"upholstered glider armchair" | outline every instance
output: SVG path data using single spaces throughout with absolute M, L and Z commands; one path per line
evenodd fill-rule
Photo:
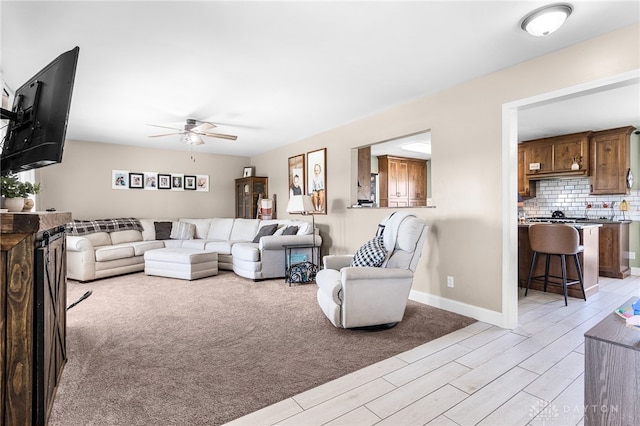
M 427 226 L 424 221 L 406 212 L 396 212 L 384 220 L 381 224 L 384 228 L 380 235 L 363 245 L 355 255 L 328 255 L 323 258 L 324 267 L 315 278 L 318 286 L 317 299 L 321 309 L 334 326 L 344 328 L 388 328 L 397 324 L 403 317 L 417 264 L 421 255 L 427 232 Z

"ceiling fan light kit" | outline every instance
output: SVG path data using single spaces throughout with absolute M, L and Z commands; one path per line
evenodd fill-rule
M 209 130 L 218 127 L 214 124 L 209 122 L 199 122 L 194 119 L 187 119 L 183 129 L 176 128 L 158 125 L 150 125 L 150 126 L 174 130 L 175 132 L 157 135 L 151 135 L 148 137 L 160 137 L 174 135 L 179 135 L 179 139 L 181 143 L 191 145 L 200 145 L 204 144 L 203 136 L 212 137 L 230 140 L 236 140 L 238 136 L 209 132 Z
M 571 14 L 573 9 L 572 5 L 565 3 L 558 3 L 549 5 L 536 9 L 523 18 L 521 25 L 522 29 L 533 36 L 540 37 L 546 36 L 554 32 L 560 28 Z

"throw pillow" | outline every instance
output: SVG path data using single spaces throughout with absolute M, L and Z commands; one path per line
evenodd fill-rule
M 272 235 L 277 231 L 278 225 L 279 224 L 275 223 L 270 225 L 266 225 L 260 228 L 258 232 L 252 242 L 255 243 L 259 243 L 261 237 L 264 236 L 268 236 Z
M 358 249 L 351 263 L 351 266 L 360 267 L 380 267 L 386 258 L 387 251 L 385 247 L 382 235 L 379 235 L 370 240 Z
M 155 236 L 156 240 L 165 240 L 170 239 L 170 237 L 172 226 L 172 222 L 154 222 Z
M 298 231 L 298 226 L 289 226 L 284 230 L 282 235 L 296 235 Z
M 195 232 L 195 225 L 191 223 L 185 222 L 173 222 L 170 237 L 172 239 L 185 240 L 189 240 L 193 239 Z

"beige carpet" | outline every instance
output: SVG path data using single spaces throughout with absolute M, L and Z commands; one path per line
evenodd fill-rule
M 241 278 L 230 272 L 222 271 L 220 275 L 191 282 L 147 276 L 141 273 L 106 279 L 84 284 L 70 281 L 68 285 L 69 305 L 88 290 L 94 291 L 91 296 L 67 312 L 67 337 L 68 359 L 52 411 L 50 425 L 208 425 L 221 424 L 409 349 L 472 323 L 472 319 L 409 301 L 404 320 L 394 328 L 379 332 L 352 331 L 334 328 L 316 305 L 316 284 L 287 287 L 282 279 L 255 282 Z

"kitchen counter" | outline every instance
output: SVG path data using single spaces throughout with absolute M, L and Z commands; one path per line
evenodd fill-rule
M 597 228 L 602 226 L 602 223 L 598 222 L 589 222 L 588 222 L 567 223 L 567 225 L 570 225 L 579 230 L 593 227 Z M 528 228 L 531 224 L 536 223 L 551 223 L 549 222 L 526 222 L 524 223 L 518 223 L 519 227 L 521 227 Z M 608 222 L 611 223 L 613 222 Z
M 580 232 L 580 244 L 584 246 L 584 252 L 578 255 L 580 266 L 582 270 L 585 292 L 588 297 L 598 292 L 599 272 L 599 230 L 603 224 L 595 223 L 569 223 Z M 533 252 L 530 246 L 528 229 L 531 222 L 518 225 L 518 266 L 520 286 L 526 288 Z M 560 256 L 550 256 L 550 275 L 561 276 Z M 577 271 L 574 262 L 568 258 L 566 263 L 567 273 L 567 281 L 578 280 Z M 533 276 L 543 275 L 545 265 L 544 256 L 539 256 L 536 267 L 533 272 Z M 567 294 L 571 297 L 583 298 L 579 285 L 569 285 Z M 548 292 L 563 294 L 562 286 L 552 284 L 547 287 Z M 532 281 L 530 289 L 543 291 L 544 284 Z

